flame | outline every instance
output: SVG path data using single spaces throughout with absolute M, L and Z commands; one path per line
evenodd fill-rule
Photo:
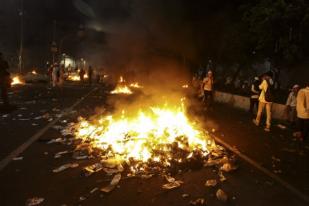
M 74 81 L 81 81 L 80 76 L 78 73 L 69 73 L 67 77 L 67 80 Z M 88 75 L 86 73 L 84 76 L 84 79 L 88 79 Z
M 125 85 L 117 85 L 117 86 L 112 92 L 111 90 L 111 94 L 130 94 L 134 93 L 130 90 L 130 88 Z
M 120 115 L 110 116 L 102 116 L 91 121 L 81 119 L 73 128 L 76 139 L 80 139 L 84 142 L 90 143 L 91 147 L 101 150 L 105 158 L 128 163 L 133 173 L 139 170 L 143 170 L 143 167 L 137 166 L 149 163 L 157 163 L 164 167 L 169 167 L 173 162 L 182 163 L 189 159 L 193 158 L 196 153 L 205 158 L 215 145 L 214 141 L 194 123 L 192 123 L 186 115 L 183 104 L 181 106 L 175 107 L 170 107 L 166 105 L 162 107 L 150 107 L 146 110 L 141 110 L 128 114 L 123 110 Z M 135 166 L 132 162 L 139 162 Z M 182 153 L 176 152 L 181 150 Z
M 190 87 L 188 86 L 190 85 L 186 84 L 182 86 L 182 88 L 186 88 L 185 89 Z
M 14 76 L 12 79 L 11 85 L 13 86 L 14 85 L 22 85 L 26 83 L 18 76 Z
M 133 94 L 133 93 L 129 87 L 125 84 L 125 81 L 123 77 L 121 75 L 120 78 L 116 87 L 112 92 L 111 90 L 111 94 Z
M 131 82 L 130 87 L 137 88 L 144 88 L 140 85 L 139 84 L 138 82 L 134 82 L 136 83 L 132 83 Z

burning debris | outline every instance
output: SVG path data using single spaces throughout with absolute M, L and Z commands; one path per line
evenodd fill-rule
M 20 76 L 16 75 L 17 76 L 13 76 L 11 83 L 11 86 L 20 85 L 24 85 L 25 83 Z
M 134 88 L 137 89 L 144 88 L 137 82 L 129 84 L 129 87 L 126 83 L 126 82 L 122 76 L 120 76 L 120 78 L 115 89 L 112 92 L 111 90 L 111 94 L 125 94 L 129 95 L 134 93 L 133 92 L 130 88 Z
M 124 110 L 119 116 L 101 116 L 92 121 L 82 119 L 76 124 L 66 129 L 70 129 L 77 139 L 81 140 L 79 147 L 87 147 L 94 151 L 104 160 L 112 160 L 122 165 L 126 165 L 130 173 L 135 175 L 140 173 L 144 174 L 157 172 L 161 172 L 162 168 L 172 168 L 176 165 L 187 164 L 192 161 L 201 160 L 207 156 L 212 149 L 216 147 L 214 141 L 195 124 L 189 121 L 189 119 L 186 115 L 183 106 L 177 107 L 154 107 L 150 108 L 146 111 L 140 111 L 135 114 L 127 115 Z

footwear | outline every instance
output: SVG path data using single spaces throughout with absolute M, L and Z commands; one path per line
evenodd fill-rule
M 264 131 L 269 132 L 270 132 L 270 128 L 266 127 L 264 130 Z
M 252 122 L 257 126 L 259 126 L 259 123 L 255 120 L 257 119 L 253 119 Z

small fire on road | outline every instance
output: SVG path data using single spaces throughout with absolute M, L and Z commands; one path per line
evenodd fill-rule
M 11 85 L 11 86 L 20 85 L 24 85 L 25 83 L 21 78 L 20 76 L 15 76 L 12 78 Z
M 134 93 L 132 91 L 126 84 L 126 82 L 122 76 L 120 76 L 120 78 L 115 89 L 112 92 L 111 90 L 111 94 L 125 94 L 129 95 Z

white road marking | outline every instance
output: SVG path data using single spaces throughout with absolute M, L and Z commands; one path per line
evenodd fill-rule
M 38 139 L 50 128 L 54 125 L 62 118 L 66 115 L 70 113 L 73 109 L 83 101 L 91 94 L 98 89 L 96 88 L 94 88 L 84 96 L 82 97 L 71 106 L 63 111 L 60 116 L 55 119 L 40 130 L 25 142 L 13 151 L 0 162 L 0 171 L 4 169 L 12 160 L 13 159 L 23 152 L 34 142 Z

